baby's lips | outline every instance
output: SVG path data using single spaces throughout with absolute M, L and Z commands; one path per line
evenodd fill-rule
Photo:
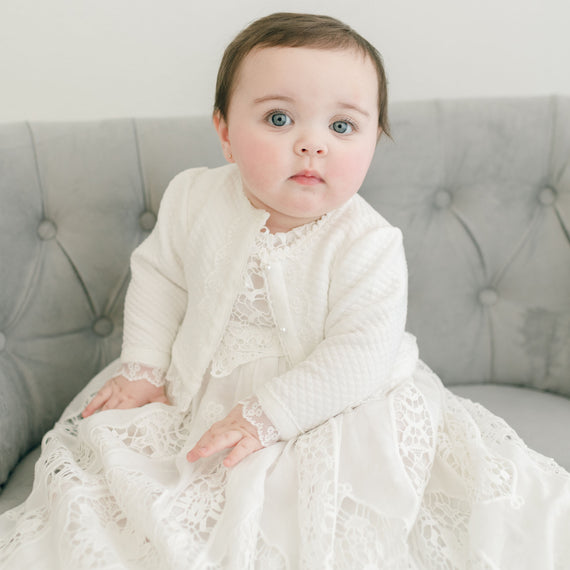
M 291 179 L 301 184 L 311 185 L 320 184 L 324 182 L 324 180 L 317 171 L 304 170 L 306 171 L 301 171 L 291 176 Z

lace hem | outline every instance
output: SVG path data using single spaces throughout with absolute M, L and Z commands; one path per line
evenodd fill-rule
M 122 364 L 116 375 L 116 376 L 120 375 L 131 381 L 145 380 L 157 387 L 163 386 L 166 381 L 166 372 L 164 369 L 147 366 L 143 364 L 134 362 L 121 363 Z
M 265 447 L 277 442 L 280 436 L 278 431 L 265 414 L 257 398 L 252 397 L 239 402 L 243 407 L 242 410 L 242 417 L 255 427 L 257 431 L 259 442 Z

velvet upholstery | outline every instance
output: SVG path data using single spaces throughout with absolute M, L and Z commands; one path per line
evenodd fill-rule
M 570 427 L 570 97 L 412 102 L 391 105 L 392 140 L 382 137 L 361 194 L 391 222 L 403 229 L 410 273 L 408 329 L 418 337 L 421 356 L 449 386 L 462 385 L 458 393 L 477 399 L 502 415 L 524 436 L 526 425 L 542 433 L 535 446 L 570 468 L 569 446 L 564 438 Z M 0 127 L 0 484 L 9 483 L 0 497 L 0 512 L 27 494 L 32 459 L 8 478 L 22 457 L 35 447 L 76 392 L 120 351 L 123 305 L 131 250 L 152 230 L 161 196 L 171 176 L 188 167 L 220 165 L 224 162 L 214 130 L 207 116 L 163 119 L 127 119 L 71 123 L 1 123 Z M 556 421 L 551 421 L 553 412 L 547 403 L 556 402 Z

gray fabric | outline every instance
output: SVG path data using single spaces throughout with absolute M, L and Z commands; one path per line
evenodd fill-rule
M 421 356 L 448 383 L 492 382 L 533 387 L 570 396 L 570 97 L 513 100 L 440 101 L 396 104 L 390 109 L 394 141 L 382 139 L 361 193 L 385 216 L 403 229 L 410 269 L 409 329 L 418 336 Z M 37 444 L 75 393 L 104 365 L 119 354 L 121 341 L 122 313 L 130 253 L 152 228 L 162 193 L 170 178 L 187 167 L 220 165 L 224 160 L 208 117 L 166 119 L 120 120 L 80 123 L 0 124 L 0 485 L 27 451 Z
M 409 329 L 417 335 L 421 355 L 445 381 L 454 383 L 491 382 L 530 386 L 570 396 L 570 98 L 541 98 L 516 100 L 486 100 L 409 103 L 395 106 L 392 113 L 394 141 L 382 140 L 362 194 L 391 221 L 403 229 L 410 271 Z
M 32 489 L 35 464 L 39 457 L 41 450 L 40 445 L 28 453 L 18 464 L 0 495 L 0 514 L 22 503 L 28 496 Z

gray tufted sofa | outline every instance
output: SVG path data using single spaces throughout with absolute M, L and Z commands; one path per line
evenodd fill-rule
M 421 356 L 457 394 L 479 401 L 508 421 L 530 445 L 570 469 L 570 139 L 570 97 L 419 102 L 394 104 L 391 109 L 393 140 L 382 139 L 361 194 L 404 232 L 410 273 L 409 329 L 418 337 Z M 214 166 L 224 163 L 214 131 L 207 117 L 171 119 L 117 120 L 79 123 L 17 123 L 0 125 L 0 485 L 0 512 L 23 500 L 29 491 L 41 439 L 76 392 L 120 352 L 123 302 L 128 280 L 129 254 L 152 228 L 163 190 L 173 174 L 192 166 Z

